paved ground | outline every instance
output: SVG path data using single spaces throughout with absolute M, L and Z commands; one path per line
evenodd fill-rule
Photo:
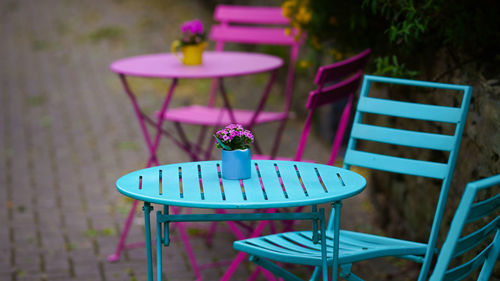
M 119 176 L 144 166 L 146 151 L 131 107 L 116 76 L 108 70 L 109 63 L 118 58 L 146 53 L 167 51 L 181 22 L 196 16 L 209 23 L 212 12 L 203 5 L 193 1 L 139 1 L 117 0 L 113 1 L 37 0 L 10 1 L 0 3 L 0 33 L 3 39 L 0 50 L 0 224 L 0 280 L 145 280 L 145 248 L 124 251 L 120 263 L 107 263 L 106 256 L 114 251 L 130 203 L 114 189 L 114 182 Z M 232 257 L 235 253 L 229 245 L 233 238 L 226 232 L 219 233 L 213 247 L 208 249 L 199 237 L 202 229 L 191 229 L 193 244 L 202 262 L 215 262 Z M 194 276 L 189 266 L 182 246 L 174 241 L 173 245 L 164 252 L 168 259 L 164 264 L 169 280 L 193 280 Z M 137 92 L 142 106 L 149 112 L 156 110 L 169 81 L 132 79 L 133 87 Z M 197 94 L 208 89 L 208 81 L 181 82 L 174 104 L 181 104 L 204 101 L 204 97 Z M 229 81 L 228 87 L 235 94 L 241 91 L 250 95 L 254 88 L 264 84 L 265 76 L 256 76 L 250 78 Z M 300 129 L 300 119 L 290 122 L 280 154 L 289 155 L 293 152 Z M 354 215 L 364 208 L 359 200 L 346 209 L 344 223 L 365 228 L 365 216 Z M 160 154 L 162 164 L 189 160 L 168 142 L 163 142 Z M 320 141 L 312 139 L 308 156 L 322 160 L 327 159 L 327 147 Z M 139 211 L 128 239 L 131 242 L 143 240 L 142 218 Z M 216 280 L 223 271 L 223 267 L 204 271 L 205 280 Z M 252 268 L 248 264 L 238 270 L 234 280 L 244 280 Z M 262 136 L 275 127 L 268 127 L 260 131 Z M 234 96 L 236 102 L 242 104 L 247 102 Z

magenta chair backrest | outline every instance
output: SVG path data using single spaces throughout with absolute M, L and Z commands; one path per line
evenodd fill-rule
M 335 161 L 348 125 L 354 95 L 360 85 L 363 74 L 363 69 L 367 62 L 371 53 L 371 49 L 367 49 L 362 52 L 348 59 L 329 65 L 320 67 L 315 78 L 315 83 L 319 88 L 310 92 L 306 105 L 309 110 L 296 153 L 294 160 L 299 161 L 301 160 L 307 141 L 309 134 L 313 116 L 315 109 L 321 106 L 334 103 L 340 100 L 347 99 L 337 130 L 332 147 L 330 157 L 327 164 L 332 165 Z
M 331 104 L 352 94 L 356 91 L 359 85 L 361 77 L 357 75 L 362 75 L 362 71 L 368 60 L 371 52 L 371 49 L 367 49 L 362 52 L 350 58 L 330 65 L 322 66 L 319 68 L 315 78 L 315 84 L 319 87 L 310 93 L 305 107 L 311 110 L 326 104 Z M 354 76 L 360 78 L 354 80 Z M 351 77 L 348 79 L 344 79 L 347 77 Z M 332 84 L 326 86 L 324 84 Z
M 216 50 L 221 52 L 224 48 L 224 43 L 229 42 L 246 44 L 265 45 L 281 45 L 290 47 L 290 55 L 285 92 L 285 112 L 288 112 L 291 104 L 292 91 L 295 72 L 295 66 L 299 51 L 299 46 L 304 42 L 304 37 L 297 41 L 294 35 L 297 32 L 292 28 L 292 35 L 285 34 L 285 29 L 290 27 L 290 20 L 282 15 L 282 11 L 281 7 L 267 7 L 247 6 L 225 5 L 218 5 L 215 10 L 214 15 L 214 19 L 221 23 L 212 26 L 210 31 L 209 38 L 216 42 Z
M 366 49 L 358 54 L 345 60 L 329 65 L 319 67 L 314 83 L 320 87 L 326 83 L 334 81 L 338 81 L 339 79 L 343 79 L 347 76 L 356 72 L 363 69 L 367 62 L 369 58 L 371 51 L 370 49 Z
M 289 25 L 290 21 L 282 15 L 280 7 L 263 7 L 241 6 L 217 5 L 214 15 L 214 19 L 220 22 L 220 24 L 212 26 L 210 33 L 210 39 L 216 41 L 218 50 L 222 50 L 223 42 L 231 42 L 251 44 L 283 45 L 294 46 L 298 47 L 300 43 L 295 40 L 294 36 L 285 35 L 285 26 Z
M 286 25 L 290 24 L 289 19 L 283 16 L 281 7 L 269 7 L 247 6 L 219 5 L 216 8 L 214 15 L 214 19 L 222 23 L 232 22 L 236 23 L 245 24 L 263 24 Z

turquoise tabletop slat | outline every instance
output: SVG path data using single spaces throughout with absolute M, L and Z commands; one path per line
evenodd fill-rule
M 235 180 L 223 180 L 223 183 L 225 192 L 227 199 L 227 203 L 238 204 L 244 200 L 244 199 L 239 181 Z
M 251 175 L 250 179 L 243 180 L 243 183 L 245 191 L 247 197 L 247 201 L 252 202 L 262 202 L 266 201 L 264 196 L 262 190 L 255 165 L 251 165 Z
M 329 192 L 325 192 L 324 182 L 322 185 L 322 183 L 319 179 L 315 169 L 317 167 L 300 166 L 298 169 L 300 173 L 303 183 L 307 190 L 310 197 L 313 198 L 317 198 L 323 196 Z
M 350 188 L 347 187 L 342 184 L 343 181 L 345 185 L 346 179 L 346 175 L 345 175 L 339 171 L 337 171 L 333 172 L 322 168 L 323 167 L 318 167 L 318 172 L 322 179 L 326 188 L 328 191 L 328 193 L 333 195 L 336 194 L 341 194 L 345 193 L 346 190 Z M 340 179 L 339 177 L 340 174 Z
M 221 202 L 223 201 L 222 197 L 222 193 L 220 188 L 219 179 L 217 172 L 217 168 L 216 163 L 210 162 L 204 162 L 200 164 L 201 168 L 201 172 L 204 192 L 205 200 L 212 202 Z
M 285 199 L 278 177 L 275 170 L 274 165 L 275 161 L 259 161 L 255 163 L 257 163 L 261 174 L 262 180 L 269 202 L 279 201 Z
M 366 184 L 365 179 L 356 173 L 336 167 L 312 163 L 307 163 L 287 161 L 260 160 L 262 161 L 252 161 L 252 174 L 250 179 L 243 180 L 243 191 L 239 180 L 220 180 L 217 164 L 221 165 L 219 161 L 192 162 L 166 165 L 141 170 L 130 173 L 118 179 L 116 184 L 119 191 L 123 194 L 132 198 L 153 203 L 199 208 L 219 208 L 238 209 L 269 208 L 317 204 L 339 200 L 358 193 L 362 191 Z M 340 174 L 346 186 L 342 186 L 337 174 Z M 325 193 L 323 185 L 330 191 Z M 263 184 L 265 193 L 261 190 Z M 321 182 L 318 177 L 318 173 L 321 177 Z M 304 187 L 308 194 L 304 193 Z
M 281 175 L 282 180 L 290 201 L 295 201 L 299 200 L 300 201 L 308 199 L 305 194 L 298 178 L 296 171 L 294 167 L 294 162 L 281 161 L 276 163 Z
M 185 197 L 184 199 L 186 203 L 188 202 L 193 204 L 197 204 L 197 202 L 202 202 L 200 203 L 206 202 L 205 194 L 204 185 L 200 185 L 200 180 L 198 167 L 199 163 L 194 163 L 194 165 L 184 165 L 182 166 L 186 180 L 184 187 L 185 193 Z

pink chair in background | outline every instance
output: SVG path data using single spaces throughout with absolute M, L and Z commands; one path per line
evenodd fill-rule
M 216 51 L 223 51 L 226 42 L 256 45 L 279 45 L 289 47 L 290 51 L 289 63 L 284 94 L 284 105 L 283 110 L 278 112 L 264 111 L 264 107 L 269 93 L 269 89 L 263 94 L 255 110 L 230 108 L 221 80 L 213 80 L 208 105 L 190 105 L 171 109 L 165 113 L 165 119 L 173 121 L 180 135 L 185 135 L 180 124 L 199 125 L 203 126 L 198 138 L 197 145 L 193 144 L 191 148 L 201 151 L 207 134 L 207 126 L 214 127 L 221 127 L 231 123 L 238 123 L 249 129 L 259 124 L 274 122 L 280 122 L 271 151 L 271 155 L 276 155 L 289 112 L 292 100 L 293 84 L 295 71 L 295 67 L 300 45 L 303 40 L 295 40 L 294 35 L 285 35 L 285 29 L 291 22 L 283 16 L 280 7 L 262 7 L 217 5 L 213 18 L 220 23 L 212 26 L 209 37 L 216 42 Z M 205 152 L 205 159 L 210 159 L 214 139 L 210 137 Z M 222 107 L 215 106 L 218 87 L 226 105 Z M 257 143 L 255 148 L 258 153 L 263 152 Z M 274 73 L 270 79 L 274 80 Z

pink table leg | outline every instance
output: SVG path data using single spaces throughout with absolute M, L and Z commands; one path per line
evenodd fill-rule
M 146 126 L 145 117 L 141 111 L 136 98 L 129 86 L 124 75 L 120 74 L 120 79 L 124 88 L 132 103 L 134 111 L 139 122 L 140 127 L 146 142 L 146 144 L 150 153 L 149 158 L 147 162 L 146 167 L 159 164 L 156 155 L 156 151 L 160 141 L 161 132 L 161 128 L 164 118 L 163 119 L 164 114 L 167 109 L 173 94 L 175 88 L 177 84 L 177 79 L 173 79 L 173 80 L 161 109 L 161 114 L 156 125 L 156 134 L 154 144 L 152 141 Z M 122 250 L 126 247 L 125 243 L 127 238 L 138 202 L 134 201 L 129 212 L 116 249 L 114 253 L 108 256 L 107 260 L 111 262 L 119 260 Z
M 172 82 L 166 97 L 162 105 L 156 126 L 156 131 L 154 143 L 152 143 L 149 133 L 147 130 L 145 116 L 140 109 L 136 98 L 129 86 L 124 75 L 119 75 L 125 90 L 132 102 L 134 110 L 138 119 L 147 145 L 149 150 L 150 154 L 146 167 L 159 164 L 156 154 L 156 152 L 160 142 L 162 130 L 162 126 L 164 121 L 164 115 L 169 105 L 178 80 L 174 78 Z M 108 257 L 108 261 L 117 261 L 120 257 L 122 250 L 126 247 L 125 242 L 129 232 L 136 208 L 139 203 L 135 200 L 132 205 L 125 223 L 124 228 L 122 231 L 120 239 L 115 252 Z M 179 223 L 178 226 L 181 238 L 185 247 L 194 270 L 197 280 L 201 280 L 201 273 L 198 266 L 187 235 L 184 226 Z M 180 208 L 174 208 L 174 212 L 178 213 L 180 212 Z

